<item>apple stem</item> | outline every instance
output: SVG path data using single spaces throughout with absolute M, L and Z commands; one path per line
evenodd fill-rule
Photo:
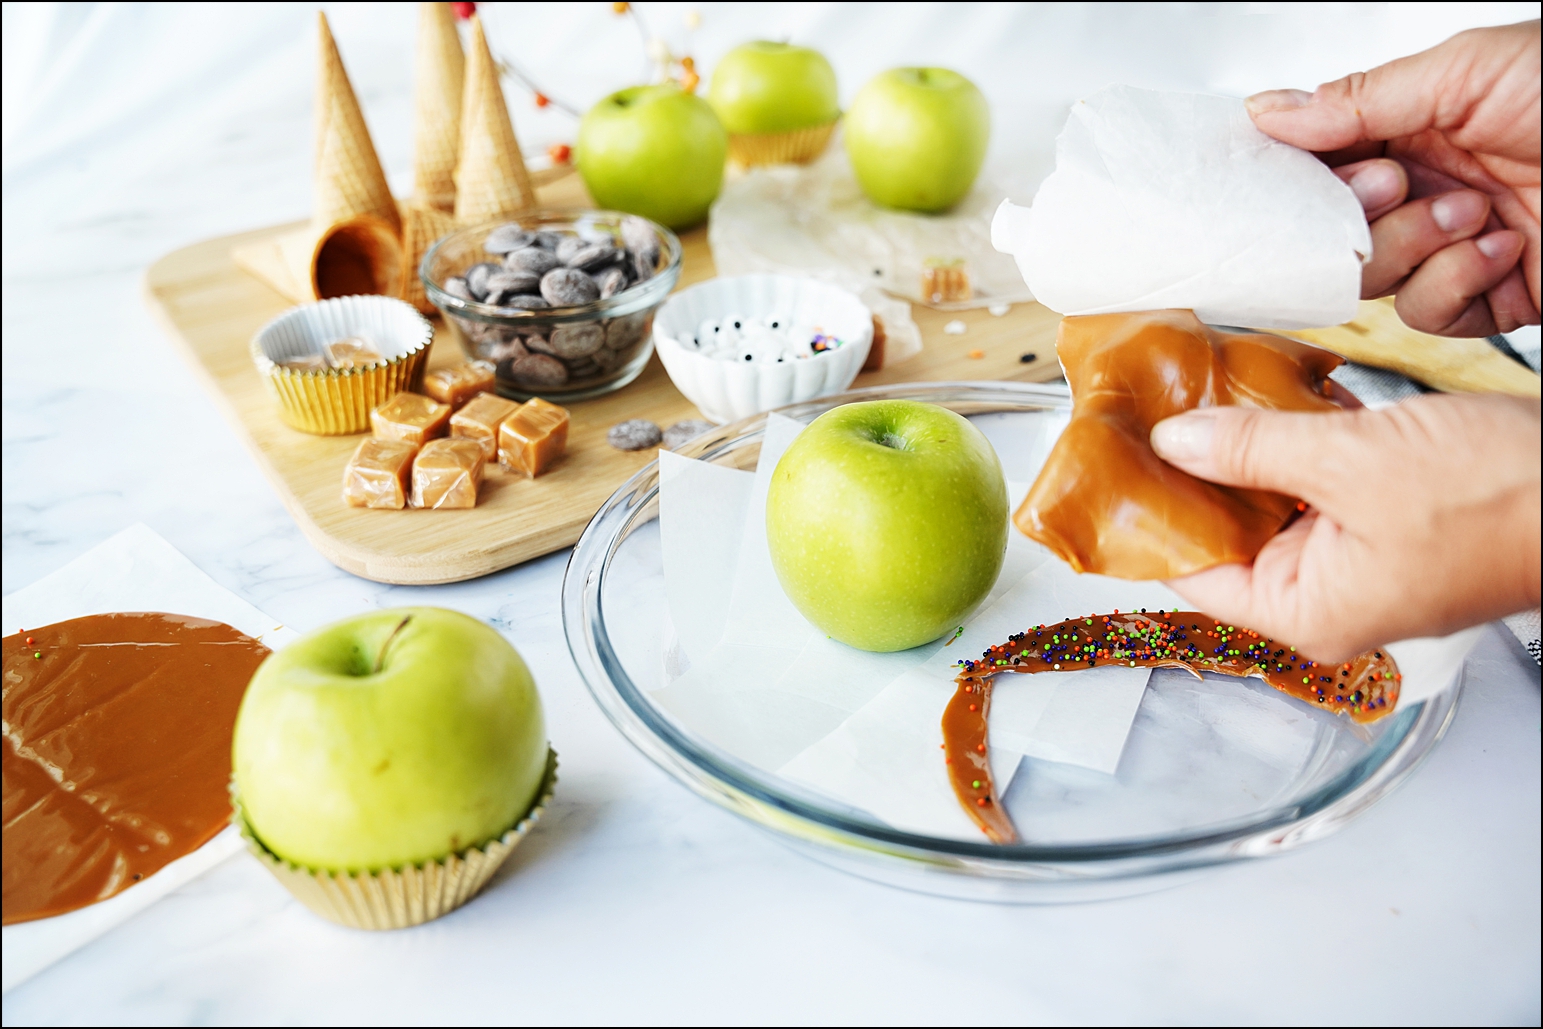
M 387 638 L 379 651 L 372 674 L 378 674 L 382 669 L 386 653 L 390 645 L 413 617 L 409 615 L 404 617 Z

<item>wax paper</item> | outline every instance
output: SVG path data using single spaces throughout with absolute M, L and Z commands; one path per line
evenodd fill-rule
M 46 577 L 5 597 L 0 612 L 0 627 L 8 634 L 86 615 L 125 611 L 163 611 L 222 621 L 276 649 L 298 635 L 221 586 L 147 526 L 136 523 Z M 0 963 L 3 967 L 3 991 L 7 991 L 58 960 L 125 921 L 174 890 L 197 877 L 242 849 L 241 837 L 232 826 L 201 847 L 113 897 L 71 913 L 0 928 Z
M 1264 136 L 1252 123 L 1240 99 L 1116 86 L 1107 87 L 1074 105 L 1057 143 L 1056 169 L 1040 187 L 1029 208 L 1004 201 L 992 222 L 992 244 L 1013 255 L 1026 283 L 1040 302 L 1066 316 L 1187 307 L 1207 323 L 1272 328 L 1302 328 L 1340 324 L 1356 317 L 1362 266 L 1373 250 L 1364 212 L 1351 190 L 1312 154 Z

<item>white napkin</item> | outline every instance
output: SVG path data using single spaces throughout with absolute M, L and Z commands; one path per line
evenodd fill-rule
M 1371 254 L 1371 239 L 1364 212 L 1351 190 L 1312 154 L 1267 137 L 1253 125 L 1240 99 L 1114 85 L 1074 105 L 1057 143 L 1057 169 L 1041 186 L 1030 209 L 1004 201 L 992 221 L 992 245 L 1013 255 L 1028 286 L 1040 302 L 1065 316 L 1188 307 L 1207 323 L 1258 327 L 1301 328 L 1341 324 L 1357 315 L 1362 264 Z
M 147 526 L 136 523 L 50 575 L 5 597 L 0 612 L 0 626 L 6 634 L 82 616 L 120 611 L 165 611 L 222 621 L 276 649 L 298 635 L 222 587 Z M 111 898 L 74 912 L 0 928 L 0 990 L 7 992 L 36 973 L 113 928 L 242 849 L 242 839 L 231 826 L 203 846 Z

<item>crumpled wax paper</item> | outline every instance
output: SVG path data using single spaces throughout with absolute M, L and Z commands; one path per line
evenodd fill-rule
M 276 650 L 298 635 L 221 586 L 147 526 L 136 523 L 46 577 L 3 598 L 0 622 L 6 635 L 86 615 L 126 611 L 162 611 L 222 621 Z M 0 928 L 0 963 L 3 967 L 3 991 L 8 991 L 33 975 L 110 930 L 244 848 L 236 828 L 228 827 L 199 849 L 171 863 L 153 875 L 106 900 L 69 913 Z
M 1115 85 L 1074 104 L 1057 144 L 1056 167 L 1026 208 L 1004 201 L 992 222 L 992 240 L 997 249 L 1013 255 L 1027 285 L 1040 302 L 1065 316 L 1186 307 L 1207 323 L 1268 328 L 1305 328 L 1341 324 L 1357 316 L 1363 261 L 1371 257 L 1372 244 L 1363 209 L 1349 187 L 1312 154 L 1268 137 L 1254 126 L 1240 99 Z

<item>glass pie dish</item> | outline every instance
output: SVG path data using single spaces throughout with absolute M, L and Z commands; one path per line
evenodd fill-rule
M 1156 890 L 1219 863 L 1278 854 L 1336 831 L 1400 783 L 1437 744 L 1455 713 L 1459 689 L 1450 689 L 1363 726 L 1292 700 L 1258 681 L 1154 671 L 1114 775 L 1028 757 L 1001 799 L 1025 840 L 1009 845 L 907 832 L 715 745 L 653 700 L 671 656 L 659 531 L 659 466 L 655 461 L 634 476 L 599 509 L 574 550 L 564 577 L 562 604 L 566 641 L 584 681 L 603 712 L 635 747 L 686 787 L 755 824 L 807 856 L 866 878 L 933 894 L 1002 902 L 1045 903 L 1101 899 Z M 1009 480 L 1033 475 L 1010 446 L 1015 433 L 1071 407 L 1066 387 L 1005 383 L 902 384 L 858 390 L 780 409 L 779 413 L 806 423 L 835 406 L 859 400 L 906 398 L 938 404 L 975 419 L 1002 452 Z M 766 425 L 764 414 L 711 431 L 679 449 L 683 455 L 733 468 L 754 469 Z M 952 684 L 940 684 L 938 717 Z

